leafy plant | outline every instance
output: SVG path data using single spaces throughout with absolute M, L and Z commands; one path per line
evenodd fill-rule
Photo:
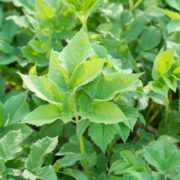
M 48 180 L 66 179 L 89 180 L 179 180 L 180 158 L 179 152 L 180 106 L 179 100 L 180 90 L 180 40 L 179 36 L 180 24 L 180 0 L 123 0 L 119 1 L 113 0 L 62 0 L 0 0 L 0 180 L 33 180 L 37 179 Z
M 112 141 L 114 136 L 117 132 L 118 123 L 128 124 L 128 120 L 130 124 L 132 119 L 128 119 L 120 106 L 117 106 L 112 100 L 119 94 L 125 90 L 131 89 L 141 74 L 131 74 L 119 73 L 108 59 L 104 58 L 103 59 L 98 57 L 93 50 L 88 40 L 88 36 L 82 28 L 60 54 L 52 50 L 51 54 L 48 74 L 47 78 L 34 76 L 21 75 L 22 78 L 26 86 L 40 98 L 50 103 L 48 104 L 40 106 L 33 111 L 24 118 L 22 122 L 38 126 L 54 122 L 56 119 L 60 119 L 65 123 L 72 122 L 76 124 L 77 130 L 83 121 L 88 121 L 93 124 L 88 124 L 89 128 L 89 134 L 93 141 L 105 152 L 107 145 Z M 79 139 L 80 153 L 84 154 L 86 150 L 85 149 L 82 135 L 80 134 Z M 86 174 L 87 172 L 86 162 L 83 160 L 83 167 Z M 99 134 L 97 139 L 93 136 Z M 101 89 L 103 86 L 103 92 Z M 48 114 L 44 113 L 48 111 Z

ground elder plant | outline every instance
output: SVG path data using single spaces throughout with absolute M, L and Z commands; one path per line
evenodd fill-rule
M 5 180 L 129 180 L 180 180 L 180 153 L 179 149 L 180 131 L 180 32 L 180 4 L 179 0 L 84 0 L 0 0 L 0 179 Z
M 115 99 L 116 96 L 121 96 L 122 92 L 133 89 L 140 76 L 140 74 L 118 72 L 111 62 L 106 58 L 99 58 L 93 50 L 89 42 L 87 34 L 82 28 L 73 38 L 67 46 L 60 53 L 53 50 L 52 49 L 47 77 L 29 76 L 20 74 L 24 83 L 30 91 L 34 92 L 36 96 L 48 102 L 49 103 L 38 107 L 24 118 L 22 122 L 25 123 L 37 126 L 53 123 L 57 119 L 61 120 L 65 123 L 74 123 L 76 126 L 76 134 L 73 138 L 73 140 L 77 139 L 77 147 L 79 146 L 80 153 L 83 155 L 87 155 L 86 149 L 84 142 L 83 134 L 88 127 L 88 133 L 94 143 L 105 153 L 107 146 L 118 132 L 122 124 L 127 128 L 132 129 L 138 116 L 138 111 L 135 109 L 132 110 L 132 120 L 127 113 L 132 108 L 125 105 L 118 105 Z M 86 175 L 89 176 L 88 167 L 88 160 L 84 159 L 82 163 L 83 168 Z

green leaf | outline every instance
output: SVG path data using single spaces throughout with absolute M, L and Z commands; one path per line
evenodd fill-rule
M 87 96 L 83 95 L 81 95 L 80 100 L 80 115 L 81 115 L 83 119 L 89 119 L 90 122 L 98 123 L 111 124 L 115 124 L 126 120 L 127 118 L 118 106 L 111 102 L 91 101 Z
M 161 9 L 159 8 L 164 14 L 173 20 L 179 20 L 180 18 L 180 17 L 179 13 L 178 13 L 174 11 L 172 11 L 168 9 Z
M 80 153 L 79 142 L 77 137 L 76 136 L 72 136 L 67 143 L 63 144 L 63 145 L 60 150 L 56 155 L 61 155 L 59 156 L 70 154 L 78 154 Z
M 174 140 L 167 136 L 163 136 L 149 146 L 144 147 L 143 149 L 145 158 L 148 162 L 150 164 L 156 168 L 159 172 L 164 173 L 172 172 L 178 167 L 180 167 L 180 153 L 174 143 Z
M 176 92 L 177 84 L 177 80 L 175 76 L 172 75 L 168 78 L 167 79 L 164 75 L 163 79 L 168 87 L 174 91 L 175 92 Z
M 55 82 L 58 87 L 64 91 L 67 91 L 68 87 L 69 76 L 65 68 L 64 68 L 60 62 L 59 57 L 59 53 L 53 50 L 52 49 L 51 53 L 49 65 L 48 78 Z
M 25 139 L 30 135 L 33 131 L 30 127 L 24 124 L 16 123 L 17 124 L 13 124 L 3 127 L 2 129 L 1 127 L 0 136 L 1 137 L 12 131 L 15 131 L 20 130 L 22 133 L 22 138 Z
M 29 111 L 29 106 L 26 101 L 27 93 L 28 92 L 25 92 L 21 93 L 17 95 L 11 97 L 5 102 L 4 107 L 5 111 L 7 115 L 6 125 L 13 124 L 18 122 L 22 120 L 22 119 Z
M 64 64 L 67 69 L 70 75 L 72 73 L 75 67 L 83 61 L 87 59 L 92 53 L 91 47 L 88 38 L 88 36 L 82 28 L 73 38 L 70 42 L 62 51 L 59 55 L 59 58 L 62 63 L 63 64 Z
M 68 168 L 64 169 L 63 173 L 70 176 L 75 178 L 77 180 L 88 180 L 88 179 L 84 174 L 84 173 L 76 169 L 73 169 Z
M 172 65 L 169 71 L 169 74 L 171 74 L 171 73 L 176 76 L 177 79 L 180 79 L 180 59 L 176 60 L 175 60 Z
M 51 103 L 58 104 L 60 104 L 63 98 L 63 93 L 57 86 L 54 82 L 49 79 L 43 77 L 33 76 L 29 76 L 20 74 L 23 80 L 23 81 L 29 90 L 33 92 L 40 98 Z
M 169 49 L 163 52 L 160 52 L 156 58 L 154 64 L 153 68 L 152 75 L 155 80 L 162 75 L 167 72 L 167 71 L 171 66 L 173 62 L 174 50 L 175 49 Z
M 136 122 L 138 118 L 138 110 L 136 108 L 127 106 L 120 106 L 120 107 L 122 111 L 125 115 L 127 118 L 127 120 L 123 122 L 126 126 L 130 128 L 131 130 L 132 131 Z
M 180 11 L 180 1 L 178 0 L 165 0 L 168 5 L 173 8 L 179 11 Z
M 60 150 L 56 155 L 60 156 L 72 154 L 77 154 L 81 153 L 80 151 L 79 140 L 77 136 L 75 135 L 71 137 L 67 143 L 63 144 L 63 145 L 60 149 Z M 93 151 L 92 146 L 90 142 L 85 139 L 87 138 L 83 138 L 84 142 L 84 146 L 86 151 L 89 156 Z
M 138 79 L 140 75 L 141 74 L 124 74 L 114 73 L 106 76 L 102 74 L 97 78 L 93 81 L 84 87 L 84 89 L 89 96 L 95 99 L 105 100 L 109 100 L 113 98 L 116 94 L 124 91 L 131 87 Z
M 0 128 L 2 128 L 5 122 L 5 112 L 3 104 L 0 102 Z
M 12 131 L 8 133 L 0 139 L 0 160 L 7 161 L 12 159 L 16 157 L 17 153 L 21 152 L 22 148 L 21 146 L 22 142 L 22 135 L 20 130 L 16 131 Z
M 117 129 L 117 131 L 119 135 L 123 141 L 123 142 L 127 142 L 126 141 L 130 133 L 130 129 L 125 125 L 122 123 L 116 125 Z
M 79 153 L 77 154 L 68 154 L 64 157 L 61 159 L 57 160 L 54 166 L 54 167 L 58 169 L 58 170 L 65 167 L 69 167 L 75 165 L 77 161 L 81 161 L 85 159 L 85 156 L 83 154 Z
M 161 33 L 159 29 L 155 27 L 151 26 L 153 27 L 148 27 L 148 29 L 144 31 L 145 32 L 141 35 L 140 39 L 140 43 L 143 49 L 145 50 L 149 50 L 154 48 L 160 43 L 161 39 Z
M 159 172 L 164 173 L 165 166 L 163 158 L 162 158 L 158 152 L 159 151 L 157 151 L 154 149 L 150 147 L 144 147 L 143 150 L 145 158 L 148 162 L 150 164 L 154 166 Z
M 136 180 L 145 180 L 143 179 L 148 180 L 154 180 L 154 178 L 150 173 L 142 172 L 136 172 L 133 171 L 129 173 L 134 177 L 138 179 Z
M 93 59 L 95 60 L 87 61 L 86 61 L 78 65 L 74 70 L 71 76 L 69 81 L 70 87 L 75 88 L 79 87 L 80 86 L 84 85 L 88 83 L 97 77 L 101 72 L 104 62 L 103 60 L 99 59 Z
M 153 81 L 149 84 L 151 84 L 151 89 L 155 92 L 164 96 L 164 98 L 167 94 L 169 89 L 164 80 L 162 79 L 164 78 L 159 78 L 158 80 L 154 81 Z
M 180 20 L 172 20 L 168 23 L 167 27 L 168 33 L 176 32 L 180 31 Z
M 82 120 L 77 127 L 76 132 L 76 133 L 79 139 L 81 137 L 87 128 L 90 124 L 90 122 L 89 121 L 85 119 L 86 120 Z
M 31 150 L 27 160 L 27 168 L 30 170 L 36 170 L 36 169 L 41 167 L 44 161 L 45 154 L 46 155 L 50 153 L 54 150 L 57 145 L 58 141 L 57 137 L 53 138 L 46 137 L 46 138 L 41 139 L 36 142 L 31 146 Z
M 30 170 L 25 169 L 22 173 L 22 177 L 26 179 L 35 180 L 38 178 L 36 175 L 29 171 Z
M 56 120 L 56 121 L 50 124 L 49 124 L 42 126 L 38 133 L 38 138 L 49 137 L 54 137 L 58 136 L 63 133 L 64 129 L 64 123 L 62 121 L 58 120 Z
M 52 166 L 47 166 L 49 167 L 46 166 L 41 168 L 36 168 L 35 171 L 35 173 L 38 178 L 38 179 L 49 180 L 58 180 L 57 176 Z
M 105 151 L 107 147 L 108 144 L 112 142 L 111 141 L 115 138 L 114 137 L 117 132 L 115 126 L 116 125 L 112 125 L 96 124 L 92 124 L 89 128 L 89 133 L 88 133 L 91 138 L 100 149 L 105 153 Z
M 37 0 L 35 4 L 36 16 L 40 18 L 44 18 L 47 19 L 45 18 L 49 19 L 53 18 L 54 14 L 55 14 L 53 8 L 47 4 L 44 0 Z
M 128 25 L 127 30 L 126 28 L 125 34 L 127 42 L 130 42 L 137 39 L 138 37 L 143 31 L 147 22 L 147 18 L 143 16 L 140 16 L 138 17 L 133 21 L 129 24 Z
M 61 118 L 62 110 L 57 106 L 52 104 L 48 104 L 46 105 L 42 105 L 38 107 L 33 111 L 28 114 L 28 115 L 24 117 L 22 122 L 25 123 L 37 126 L 41 126 L 47 124 L 49 124 Z
M 99 58 L 103 58 L 107 57 L 108 53 L 105 47 L 102 46 L 98 44 L 92 44 L 92 47 L 95 52 Z

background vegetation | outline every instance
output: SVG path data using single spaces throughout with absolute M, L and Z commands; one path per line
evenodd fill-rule
M 180 152 L 178 148 L 180 137 L 180 29 L 180 0 L 174 0 L 0 0 L 0 179 L 4 180 L 39 179 L 45 180 L 70 179 L 84 180 L 88 179 L 105 180 L 180 180 Z

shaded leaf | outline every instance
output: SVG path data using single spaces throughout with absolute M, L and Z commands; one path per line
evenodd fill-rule
M 89 128 L 89 135 L 91 138 L 100 149 L 105 153 L 105 151 L 107 147 L 108 144 L 112 142 L 111 141 L 115 138 L 114 137 L 117 132 L 115 126 L 116 125 L 112 125 L 96 124 L 92 124 Z

